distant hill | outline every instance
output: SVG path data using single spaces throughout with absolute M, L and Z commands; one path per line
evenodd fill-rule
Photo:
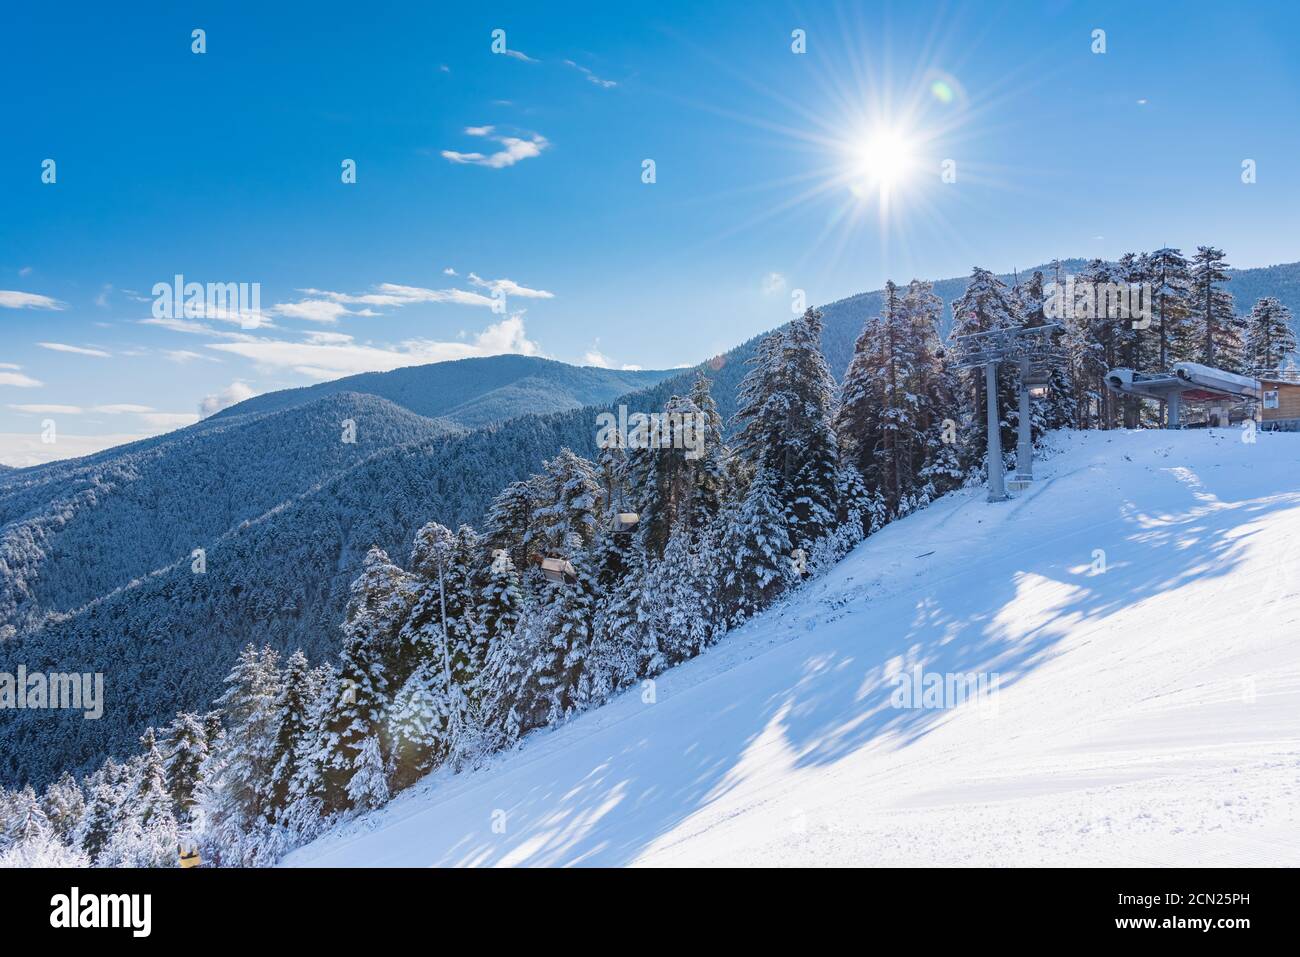
M 444 420 L 459 427 L 473 428 L 525 414 L 544 414 L 595 405 L 612 397 L 649 386 L 673 374 L 667 371 L 634 371 L 572 366 L 556 361 L 520 355 L 505 355 L 487 358 L 474 358 L 356 375 L 307 387 L 280 391 L 254 397 L 220 412 L 216 418 L 287 409 L 344 391 L 381 397 L 418 415 Z

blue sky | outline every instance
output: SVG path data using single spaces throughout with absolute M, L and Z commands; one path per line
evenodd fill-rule
M 368 369 L 504 351 L 525 351 L 575 363 L 664 367 L 697 362 L 786 320 L 796 288 L 813 304 L 906 279 L 1025 267 L 1059 256 L 1117 256 L 1125 251 L 1213 242 L 1239 267 L 1300 260 L 1297 95 L 1300 90 L 1300 16 L 1293 4 L 919 3 L 656 3 L 650 4 L 86 4 L 10 9 L 0 39 L 3 146 L 0 163 L 0 462 L 24 465 L 175 427 L 242 396 Z M 223 317 L 153 323 L 153 286 L 180 272 L 188 281 L 261 283 L 262 324 L 251 329 Z M 879 145 L 882 129 L 896 152 L 888 202 L 864 179 L 862 143 Z M 39 442 L 43 420 L 56 421 L 58 443 Z M 1257 183 L 1241 183 L 1242 160 L 1256 160 Z M 357 183 L 341 183 L 343 160 L 356 160 Z M 191 52 L 193 29 L 206 30 L 206 53 Z M 56 183 L 41 183 L 43 160 L 55 160 Z M 805 30 L 806 54 L 792 52 L 792 30 Z M 495 29 L 505 30 L 507 54 L 491 52 Z M 1105 30 L 1106 53 L 1092 53 L 1094 29 Z M 654 159 L 656 182 L 642 182 L 643 159 Z M 942 161 L 955 162 L 956 182 L 941 181 Z

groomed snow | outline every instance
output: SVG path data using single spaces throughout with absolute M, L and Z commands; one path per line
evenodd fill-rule
M 1059 453 L 1037 466 L 1041 481 L 1008 503 L 986 505 L 981 489 L 959 492 L 873 536 L 840 565 L 700 658 L 659 677 L 653 705 L 635 691 L 556 730 L 535 735 L 485 769 L 461 775 L 436 774 L 383 809 L 291 854 L 285 864 L 312 866 L 469 865 L 1300 865 L 1300 436 L 1261 434 L 1249 444 L 1236 429 L 1180 432 L 1089 432 L 1056 436 Z M 996 706 L 928 710 L 892 708 L 893 674 L 919 663 L 927 673 L 999 673 Z

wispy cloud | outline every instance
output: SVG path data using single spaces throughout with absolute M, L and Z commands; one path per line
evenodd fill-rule
M 497 169 L 509 167 L 525 159 L 538 156 L 550 145 L 545 137 L 535 133 L 525 134 L 527 138 L 504 135 L 496 135 L 493 126 L 472 126 L 465 129 L 466 135 L 488 139 L 501 145 L 502 149 L 492 153 L 445 150 L 441 151 L 442 157 L 454 163 L 466 165 L 474 165 Z
M 602 88 L 607 89 L 613 88 L 618 85 L 616 81 L 604 79 L 598 76 L 588 68 L 577 63 L 571 60 L 565 60 L 563 62 L 570 67 L 583 73 L 588 81 Z
M 201 418 L 209 417 L 217 412 L 253 397 L 259 394 L 245 383 L 238 380 L 216 393 L 207 395 L 200 401 L 198 413 Z
M 0 308 L 22 309 L 26 308 L 52 310 L 62 310 L 67 308 L 67 304 L 44 295 L 11 290 L 0 290 Z
M 256 341 L 257 337 L 249 334 L 223 330 L 201 323 L 188 320 L 165 318 L 151 318 L 137 321 L 141 324 L 157 326 L 175 332 L 197 335 L 202 335 L 239 341 Z
M 499 290 L 507 296 L 516 296 L 524 298 L 549 299 L 554 298 L 554 293 L 545 290 L 529 288 L 521 285 L 510 279 L 504 279 L 485 280 L 472 272 L 467 276 L 472 284 L 481 288 L 488 288 L 495 293 Z
M 213 357 L 187 350 L 164 350 L 163 356 L 170 361 L 182 364 L 192 361 L 198 360 L 211 361 L 215 362 L 220 361 Z
M 0 363 L 0 386 L 7 386 L 23 388 L 41 387 L 43 383 L 39 381 L 21 373 L 21 366 L 10 363 Z
M 47 350 L 95 357 L 110 358 L 111 353 L 98 349 L 82 347 L 56 342 L 37 342 L 36 345 Z
M 9 404 L 9 408 L 16 411 L 29 414 L 57 414 L 78 415 L 83 414 L 83 409 L 77 406 L 56 404 Z
M 764 295 L 770 295 L 783 291 L 786 285 L 786 279 L 780 272 L 770 272 L 763 277 L 761 284 L 761 289 Z
M 404 341 L 397 346 L 359 344 L 351 340 L 320 341 L 316 336 L 306 342 L 264 339 L 248 343 L 212 343 L 208 348 L 244 357 L 263 367 L 288 369 L 321 381 L 367 371 L 386 371 L 405 366 L 473 357 L 512 353 L 530 355 L 538 354 L 538 346 L 527 338 L 522 316 L 515 315 L 487 327 L 470 342 L 448 342 L 418 339 Z

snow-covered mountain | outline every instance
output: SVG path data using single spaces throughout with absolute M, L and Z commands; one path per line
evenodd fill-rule
M 1252 443 L 1231 431 L 1087 432 L 1054 436 L 1057 453 L 1038 466 L 1039 482 L 1011 501 L 990 506 L 978 488 L 956 492 L 870 537 L 850 557 L 696 659 L 556 730 L 538 732 L 482 769 L 457 775 L 439 771 L 386 807 L 290 855 L 290 865 L 650 864 L 1137 865 L 1300 863 L 1300 595 L 1300 436 L 1262 434 Z M 994 694 L 951 708 L 901 707 L 899 675 L 998 675 Z

